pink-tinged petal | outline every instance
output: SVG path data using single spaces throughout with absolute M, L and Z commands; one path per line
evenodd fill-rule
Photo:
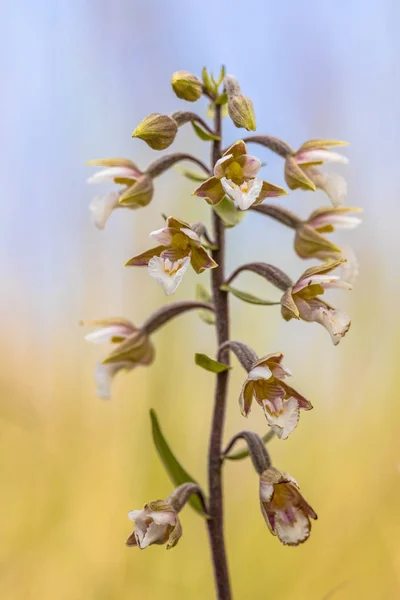
M 168 259 L 172 262 L 175 262 L 183 258 L 184 258 L 190 254 L 190 250 L 185 250 L 181 248 L 176 248 L 170 247 L 172 248 L 167 248 L 160 254 L 161 258 L 165 260 Z
M 248 375 L 248 379 L 253 381 L 260 380 L 267 380 L 271 378 L 272 377 L 272 373 L 270 369 L 267 365 L 262 366 L 260 365 L 261 366 L 256 366 L 252 368 Z
M 200 238 L 196 232 L 189 228 L 185 227 L 184 227 L 179 231 L 185 235 L 195 242 L 200 243 Z
M 158 243 L 164 246 L 169 246 L 172 242 L 173 236 L 175 232 L 177 231 L 169 227 L 165 227 L 167 228 L 162 228 L 158 230 L 156 230 L 150 233 L 150 237 L 154 238 Z
M 133 510 L 128 513 L 128 518 L 133 521 L 135 521 L 140 518 L 143 517 L 144 517 L 144 513 L 143 509 L 141 510 Z
M 102 182 L 113 181 L 116 179 L 123 179 L 136 180 L 137 175 L 132 168 L 126 167 L 121 166 L 119 167 L 113 167 L 106 169 L 101 170 L 90 177 L 87 181 L 89 183 L 97 183 Z
M 175 525 L 177 517 L 175 512 L 171 511 L 150 511 L 147 516 L 153 520 L 157 525 Z
M 97 196 L 93 198 L 90 204 L 89 209 L 92 215 L 92 219 L 95 225 L 99 229 L 104 229 L 107 221 L 113 211 L 114 210 L 119 207 L 119 199 L 122 192 L 112 192 L 108 194 L 103 196 Z
M 346 164 L 349 162 L 347 157 L 335 152 L 327 150 L 321 149 L 314 149 L 316 150 L 303 151 L 296 154 L 296 160 L 298 164 L 304 164 L 328 162 L 336 162 Z
M 347 146 L 349 142 L 339 140 L 319 139 L 313 139 L 306 142 L 299 148 L 298 153 L 305 151 L 313 150 L 318 149 L 324 149 L 328 147 Z
M 148 267 L 149 275 L 155 279 L 163 288 L 167 296 L 168 295 L 172 295 L 176 290 L 180 284 L 187 269 L 190 263 L 190 256 L 178 260 L 172 263 L 168 258 L 164 259 L 156 256 L 149 260 Z
M 268 401 L 264 403 L 264 411 L 267 421 L 271 428 L 280 439 L 286 439 L 296 427 L 300 416 L 298 403 L 295 398 L 292 397 L 282 401 L 280 409 L 277 413 L 274 403 Z
M 297 293 L 307 287 L 314 285 L 319 285 L 325 288 L 325 285 L 327 288 L 330 283 L 331 285 L 341 280 L 339 276 L 320 274 L 316 274 L 311 276 L 302 278 L 297 282 L 293 288 L 293 293 Z
M 95 159 L 87 161 L 87 165 L 93 166 L 106 167 L 123 167 L 127 168 L 131 170 L 133 176 L 136 178 L 143 174 L 142 172 L 134 162 L 128 159 L 124 158 L 107 158 L 103 159 Z
M 327 232 L 332 231 L 336 228 L 352 229 L 358 226 L 362 221 L 361 219 L 350 214 L 348 214 L 354 212 L 358 213 L 362 212 L 362 208 L 339 206 L 337 207 L 319 208 L 311 214 L 307 222 L 309 226 L 322 232 Z
M 294 515 L 293 517 L 289 519 L 285 517 L 285 513 L 282 511 L 277 512 L 275 516 L 275 532 L 282 543 L 286 545 L 296 546 L 309 538 L 311 528 L 309 519 L 299 508 L 293 507 Z
M 223 199 L 224 195 L 224 191 L 221 184 L 220 180 L 215 177 L 212 177 L 202 183 L 199 187 L 195 189 L 192 195 L 203 198 L 210 204 L 215 205 L 219 203 Z
M 223 176 L 224 178 L 226 164 L 227 165 L 233 159 L 233 155 L 231 154 L 227 154 L 220 158 L 216 163 L 214 169 L 214 176 L 220 180 Z
M 111 325 L 107 327 L 101 328 L 90 333 L 85 336 L 86 340 L 93 343 L 100 343 L 111 342 L 115 338 L 124 338 L 132 333 L 132 328 L 125 325 L 119 324 Z
M 238 159 L 238 163 L 241 165 L 244 179 L 250 179 L 255 178 L 260 169 L 262 165 L 261 161 L 256 157 L 248 155 L 243 155 Z

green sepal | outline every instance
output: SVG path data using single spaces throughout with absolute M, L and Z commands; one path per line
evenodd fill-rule
M 212 303 L 212 298 L 206 287 L 201 284 L 196 284 L 196 300 L 207 303 Z M 197 313 L 201 320 L 210 325 L 215 325 L 216 321 L 214 313 L 208 310 L 202 309 L 198 309 Z
M 226 227 L 233 227 L 237 225 L 241 222 L 245 215 L 246 211 L 242 211 L 238 209 L 232 200 L 225 195 L 221 202 L 213 207 L 215 212 L 221 219 Z
M 233 460 L 233 461 L 238 460 L 240 460 L 248 457 L 249 455 L 249 450 L 247 449 L 248 450 L 238 451 L 232 454 L 226 455 L 225 454 L 224 459 Z M 272 430 L 268 432 L 262 437 L 264 444 L 266 444 L 274 437 L 274 433 Z
M 155 410 L 150 408 L 150 415 L 152 427 L 152 433 L 155 446 L 158 454 L 173 484 L 177 486 L 188 482 L 197 483 L 181 465 L 172 452 L 161 430 Z M 205 516 L 199 497 L 192 495 L 188 501 L 192 508 L 201 515 Z
M 199 124 L 194 121 L 191 122 L 191 123 L 194 130 L 197 135 L 201 140 L 206 141 L 218 141 L 221 139 L 219 136 L 213 135 L 203 129 Z
M 229 285 L 225 284 L 220 286 L 220 290 L 225 291 L 230 293 L 239 299 L 246 302 L 251 304 L 267 306 L 274 305 L 279 305 L 280 302 L 265 300 L 257 297 L 251 294 L 237 289 Z
M 203 182 L 208 178 L 206 174 L 199 173 L 193 170 L 185 168 L 179 165 L 175 165 L 175 169 L 179 170 L 181 174 L 190 180 L 196 182 Z
M 219 362 L 212 359 L 206 355 L 201 353 L 195 353 L 195 364 L 199 366 L 208 371 L 215 373 L 222 373 L 232 368 L 225 364 Z

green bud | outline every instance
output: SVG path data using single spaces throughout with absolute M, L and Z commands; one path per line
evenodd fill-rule
M 236 79 L 232 76 L 227 75 L 224 80 L 225 91 L 228 97 L 228 111 L 229 115 L 236 127 L 242 128 L 242 127 L 249 131 L 255 131 L 256 127 L 256 121 L 252 101 L 241 93 L 240 87 Z
M 152 113 L 142 120 L 133 132 L 131 137 L 136 137 L 144 140 L 153 150 L 163 150 L 169 147 L 174 141 L 178 128 L 177 124 L 174 119 L 166 115 L 162 115 L 158 113 Z
M 190 102 L 195 102 L 202 96 L 203 90 L 202 82 L 194 75 L 185 71 L 177 71 L 172 76 L 171 83 L 174 91 L 178 98 L 180 98 Z

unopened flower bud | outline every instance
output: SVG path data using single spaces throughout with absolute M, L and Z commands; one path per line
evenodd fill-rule
M 252 101 L 241 93 L 239 84 L 233 76 L 226 76 L 224 80 L 225 88 L 228 98 L 228 109 L 229 115 L 236 127 L 242 127 L 249 131 L 255 131 L 256 127 L 256 122 L 253 105 Z
M 174 119 L 166 115 L 162 115 L 158 113 L 152 113 L 142 120 L 133 132 L 131 137 L 136 137 L 144 140 L 153 150 L 163 150 L 169 147 L 174 141 L 178 128 L 177 124 Z
M 172 75 L 171 82 L 174 91 L 178 98 L 191 102 L 195 102 L 202 96 L 203 86 L 200 80 L 194 75 L 186 71 L 177 71 Z

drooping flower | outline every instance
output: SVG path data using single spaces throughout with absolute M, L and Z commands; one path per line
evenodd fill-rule
M 202 245 L 200 238 L 190 225 L 173 217 L 168 217 L 166 227 L 149 234 L 161 244 L 127 261 L 126 266 L 148 266 L 150 276 L 154 277 L 162 286 L 167 295 L 174 293 L 179 285 L 190 263 L 197 275 L 205 270 L 215 268 L 217 265 Z
M 260 477 L 260 501 L 262 514 L 272 534 L 277 536 L 284 545 L 296 546 L 308 539 L 311 531 L 311 519 L 317 519 L 317 515 L 301 494 L 296 480 L 286 473 L 270 466 Z
M 316 139 L 305 142 L 298 151 L 286 156 L 285 165 L 285 180 L 290 189 L 301 189 L 314 191 L 318 188 L 324 190 L 335 207 L 343 203 L 347 193 L 347 185 L 345 179 L 339 175 L 322 172 L 318 167 L 326 162 L 336 162 L 346 164 L 348 163 L 348 159 L 342 155 L 328 148 L 339 146 L 346 146 L 347 142 L 332 140 Z
M 330 259 L 334 260 L 344 258 L 342 249 L 333 243 L 323 234 L 334 232 L 336 228 L 342 228 L 351 229 L 356 227 L 361 223 L 361 219 L 349 213 L 361 213 L 362 209 L 354 207 L 341 207 L 326 207 L 315 210 L 306 221 L 300 223 L 296 229 L 296 233 L 294 245 L 296 253 L 302 258 L 315 258 L 323 260 Z
M 114 350 L 101 362 L 97 364 L 95 371 L 95 378 L 97 385 L 97 393 L 100 398 L 105 399 L 109 399 L 111 395 L 111 385 L 113 377 L 121 370 L 131 371 L 135 367 L 141 365 L 148 365 L 153 361 L 154 355 L 154 348 L 148 336 L 141 330 L 137 328 L 128 320 L 121 318 L 112 318 L 85 322 L 81 323 L 86 326 L 92 326 L 97 329 L 85 336 L 85 340 L 95 343 L 103 343 L 108 342 L 115 345 Z
M 283 380 L 292 373 L 282 365 L 283 353 L 274 353 L 260 359 L 253 365 L 243 386 L 239 401 L 242 414 L 248 417 L 254 397 L 263 409 L 268 423 L 271 428 L 279 438 L 286 439 L 297 425 L 300 414 L 300 409 L 308 410 L 312 409 L 312 404 Z
M 113 182 L 122 186 L 121 190 L 111 192 L 103 196 L 98 196 L 94 197 L 90 205 L 90 209 L 94 223 L 99 229 L 104 229 L 106 223 L 113 210 L 122 206 L 133 209 L 145 206 L 151 201 L 153 194 L 153 185 L 151 177 L 141 171 L 133 162 L 128 159 L 119 158 L 99 159 L 89 161 L 88 165 L 107 167 L 88 178 L 88 183 L 94 183 Z
M 328 261 L 323 264 L 307 269 L 294 285 L 286 290 L 281 299 L 281 310 L 283 318 L 288 321 L 294 318 L 310 322 L 314 321 L 324 326 L 330 334 L 333 344 L 337 345 L 350 328 L 351 321 L 347 314 L 332 307 L 318 297 L 327 289 L 336 288 L 351 290 L 352 286 L 348 282 L 341 280 L 339 276 L 330 275 L 330 272 L 343 263 L 343 259 L 335 261 Z
M 193 195 L 203 198 L 210 204 L 215 205 L 222 201 L 226 193 L 235 202 L 241 210 L 247 210 L 250 206 L 260 204 L 265 198 L 282 196 L 287 194 L 285 189 L 258 178 L 257 174 L 261 167 L 261 162 L 258 158 L 248 155 L 246 145 L 243 141 L 239 140 L 229 148 L 217 162 L 214 169 L 214 175 L 201 184 L 193 193 Z
M 182 527 L 176 510 L 169 504 L 161 499 L 147 503 L 142 510 L 134 510 L 129 512 L 128 516 L 134 523 L 134 530 L 128 538 L 126 542 L 127 546 L 136 546 L 142 550 L 153 544 L 161 545 L 166 544 L 168 550 L 176 545 L 182 535 Z

